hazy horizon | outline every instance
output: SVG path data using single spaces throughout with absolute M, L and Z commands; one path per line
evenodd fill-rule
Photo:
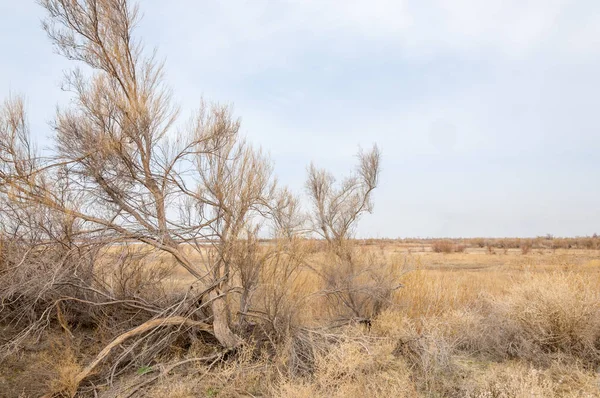
M 543 0 L 524 1 L 396 1 L 386 0 L 345 2 L 320 0 L 194 2 L 190 0 L 160 1 L 143 1 L 143 18 L 136 32 L 150 51 L 157 46 L 159 59 L 166 59 L 166 78 L 182 111 L 182 121 L 199 106 L 200 99 L 234 104 L 235 114 L 242 119 L 242 131 L 252 143 L 270 152 L 279 181 L 302 193 L 306 170 L 311 160 L 342 177 L 354 167 L 356 149 L 377 143 L 382 150 L 381 184 L 374 193 L 375 213 L 362 218 L 357 236 L 368 238 L 429 237 L 493 237 L 584 236 L 600 232 L 600 156 L 600 121 L 596 115 L 600 61 L 600 3 L 589 1 Z M 48 125 L 58 104 L 67 104 L 69 96 L 60 90 L 63 71 L 76 66 L 53 53 L 52 46 L 41 28 L 42 9 L 33 0 L 17 1 L 0 0 L 0 45 L 5 58 L 0 66 L 2 99 L 12 93 L 25 95 L 33 134 L 41 147 L 50 145 L 51 130 Z

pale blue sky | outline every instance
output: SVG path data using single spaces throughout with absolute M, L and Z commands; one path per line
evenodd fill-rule
M 186 112 L 198 106 L 200 97 L 234 104 L 236 114 L 241 117 L 245 136 L 271 153 L 280 181 L 302 193 L 306 167 L 312 160 L 341 176 L 354 165 L 356 149 L 378 143 L 384 154 L 380 189 L 375 194 L 375 212 L 362 220 L 358 235 L 376 237 L 439 236 L 489 236 L 582 235 L 600 232 L 600 97 L 600 2 L 593 0 L 346 0 L 222 0 L 142 0 L 144 17 L 137 32 L 144 37 L 148 48 L 157 47 L 166 64 L 167 78 L 178 102 Z M 34 135 L 47 144 L 55 106 L 69 98 L 59 88 L 63 71 L 72 66 L 54 53 L 40 26 L 42 11 L 33 0 L 0 0 L 0 92 L 4 98 L 10 91 L 26 95 Z

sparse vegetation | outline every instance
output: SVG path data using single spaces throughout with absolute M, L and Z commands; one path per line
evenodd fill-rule
M 531 250 L 533 246 L 533 243 L 530 241 L 532 240 L 523 240 L 523 242 L 521 242 L 520 246 L 522 254 L 528 254 Z
M 452 252 L 461 253 L 466 250 L 467 246 L 463 244 L 459 243 L 455 243 L 450 240 L 438 240 L 433 242 L 431 246 L 433 251 L 437 253 L 454 253 Z
M 560 238 L 550 235 L 529 239 L 515 238 L 356 240 L 353 234 L 361 217 L 373 210 L 372 195 L 379 182 L 381 155 L 377 146 L 359 153 L 357 168 L 337 183 L 332 174 L 311 164 L 305 190 L 310 204 L 276 183 L 269 158 L 239 136 L 239 123 L 225 106 L 204 104 L 190 123 L 176 131 L 177 113 L 163 79 L 162 64 L 146 52 L 133 33 L 139 10 L 127 0 L 39 0 L 48 15 L 43 25 L 58 52 L 88 69 L 67 74 L 67 86 L 74 94 L 69 108 L 60 110 L 54 123 L 56 148 L 42 157 L 33 144 L 22 99 L 9 97 L 0 111 L 0 392 L 3 397 L 90 397 L 99 396 L 152 397 L 321 396 L 432 397 L 599 396 L 597 370 L 600 365 L 599 237 Z
M 432 244 L 432 250 L 437 253 L 452 253 L 454 250 L 454 246 L 452 242 L 447 240 L 443 240 L 441 241 L 437 241 Z
M 389 241 L 382 252 L 377 245 L 362 246 L 354 240 L 358 264 L 376 264 L 379 272 L 394 274 L 403 284 L 367 324 L 354 317 L 339 319 L 349 307 L 331 299 L 326 292 L 327 281 L 313 271 L 328 264 L 331 256 L 327 244 L 315 249 L 311 240 L 293 241 L 298 263 L 285 256 L 261 271 L 244 329 L 237 331 L 247 342 L 234 354 L 223 359 L 215 349 L 218 345 L 210 336 L 186 327 L 187 334 L 175 334 L 158 358 L 144 358 L 137 353 L 129 359 L 136 366 L 129 371 L 115 373 L 123 380 L 108 389 L 124 394 L 136 391 L 137 396 L 206 396 L 209 391 L 216 396 L 236 396 L 247 394 L 269 396 L 345 396 L 370 392 L 375 396 L 517 396 L 534 392 L 547 396 L 582 397 L 597 396 L 597 368 L 600 364 L 600 300 L 596 287 L 600 282 L 600 265 L 596 251 L 584 249 L 559 249 L 531 256 L 516 250 L 501 256 L 490 256 L 482 249 L 460 253 L 410 252 L 411 244 Z M 1 381 L 3 389 L 34 395 L 49 392 L 72 392 L 74 378 L 113 337 L 110 328 L 92 323 L 86 328 L 78 327 L 82 314 L 65 305 L 60 307 L 66 329 L 55 314 L 49 318 L 50 324 L 38 337 L 28 336 L 23 344 L 39 348 L 39 352 L 14 350 L 2 364 L 3 374 L 10 375 Z M 181 289 L 186 275 L 169 265 L 167 289 Z M 35 375 L 46 380 L 40 383 L 25 387 L 19 382 Z M 131 316 L 124 306 L 115 313 L 122 320 Z M 270 243 L 261 243 L 258 250 L 263 253 L 270 253 Z M 65 353 L 60 361 L 48 361 L 58 350 Z M 89 385 L 83 383 L 77 393 L 85 397 Z M 4 323 L 3 336 L 10 336 L 10 324 Z M 120 252 L 107 251 L 102 256 L 122 256 Z M 139 385 L 157 377 L 162 382 Z M 168 374 L 163 370 L 177 364 Z M 152 264 L 157 258 L 144 258 Z M 123 348 L 132 348 L 125 340 Z M 96 383 L 103 378 L 91 377 Z

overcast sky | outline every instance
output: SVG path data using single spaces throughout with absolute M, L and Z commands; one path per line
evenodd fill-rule
M 232 0 L 142 0 L 141 6 L 144 16 L 136 32 L 166 60 L 167 79 L 181 108 L 190 111 L 197 107 L 201 98 L 233 104 L 245 135 L 272 155 L 279 180 L 301 193 L 307 165 L 313 160 L 341 177 L 354 166 L 356 149 L 377 143 L 384 153 L 381 183 L 375 194 L 375 212 L 362 219 L 358 232 L 363 237 L 406 237 L 535 236 L 549 233 L 560 236 L 600 233 L 600 1 L 594 0 Z M 57 106 L 69 97 L 59 89 L 64 71 L 73 66 L 55 54 L 39 23 L 44 14 L 33 0 L 0 0 L 0 97 L 12 92 L 22 94 L 27 98 L 33 134 L 46 146 L 52 133 L 48 126 Z

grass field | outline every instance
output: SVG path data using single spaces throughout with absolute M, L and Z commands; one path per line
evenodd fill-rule
M 430 242 L 416 243 L 386 241 L 374 243 L 358 242 L 358 252 L 373 263 L 383 275 L 398 277 L 402 284 L 378 314 L 366 324 L 356 322 L 333 328 L 318 327 L 332 321 L 331 303 L 317 293 L 324 288 L 312 270 L 303 270 L 291 281 L 280 280 L 273 283 L 286 291 L 287 308 L 281 313 L 293 319 L 297 333 L 273 351 L 261 344 L 260 338 L 245 347 L 235 359 L 207 364 L 194 361 L 210 352 L 210 347 L 198 340 L 185 350 L 174 350 L 168 358 L 156 358 L 156 364 L 190 360 L 171 372 L 162 372 L 151 363 L 132 374 L 122 375 L 113 386 L 105 389 L 104 396 L 126 396 L 127 386 L 136 385 L 158 374 L 161 378 L 149 388 L 137 388 L 137 396 L 182 398 L 187 397 L 281 396 L 292 397 L 332 396 L 467 397 L 600 397 L 600 253 L 596 250 L 539 248 L 524 253 L 519 249 L 489 249 L 470 245 L 461 252 L 435 253 Z M 0 390 L 5 397 L 38 396 L 47 391 L 61 391 L 101 345 L 87 344 L 85 335 L 68 336 L 57 324 L 27 350 L 3 363 L 0 373 Z M 308 373 L 291 372 L 289 362 L 304 351 L 310 351 L 311 369 Z M 185 289 L 188 282 L 180 269 L 171 267 L 170 289 Z M 310 249 L 308 261 L 315 269 L 326 266 L 327 258 L 317 246 Z M 256 293 L 266 295 L 272 290 L 264 289 Z

